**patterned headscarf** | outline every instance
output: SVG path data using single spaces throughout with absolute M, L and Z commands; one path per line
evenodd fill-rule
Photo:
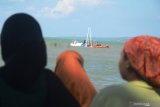
M 147 81 L 146 82 L 154 87 L 160 87 L 160 39 L 156 37 L 143 35 L 141 35 L 136 37 L 135 37 L 127 41 L 124 46 L 124 52 L 126 55 L 131 65 L 143 80 Z

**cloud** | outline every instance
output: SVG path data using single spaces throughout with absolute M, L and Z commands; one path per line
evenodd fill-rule
M 57 7 L 52 8 L 46 7 L 41 10 L 42 14 L 43 12 L 45 16 L 48 17 L 55 18 L 65 16 L 73 12 L 74 12 L 75 8 L 74 4 L 75 6 L 75 0 L 61 0 L 63 1 L 59 1 L 56 6 Z
M 105 3 L 106 0 L 78 0 L 79 4 L 89 6 L 97 6 L 97 5 Z
M 107 1 L 111 1 L 109 0 L 60 0 L 56 5 L 55 7 L 44 7 L 41 11 L 41 12 L 45 17 L 52 18 L 58 18 L 62 17 L 67 16 L 76 11 L 77 7 L 82 6 L 92 7 L 97 6 L 101 4 L 103 4 Z

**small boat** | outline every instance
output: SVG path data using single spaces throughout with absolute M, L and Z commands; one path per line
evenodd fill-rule
M 98 44 L 98 41 L 96 45 L 94 44 L 93 44 L 92 40 L 91 29 L 92 28 L 88 27 L 88 32 L 87 33 L 86 40 L 84 40 L 83 44 L 81 45 L 85 47 L 96 48 L 109 48 L 109 45 L 106 45 Z
M 109 46 L 107 45 L 102 45 L 100 46 L 94 45 L 93 48 L 109 48 Z
M 69 44 L 71 45 L 69 46 L 82 46 L 83 43 L 81 42 L 79 42 L 75 40 Z

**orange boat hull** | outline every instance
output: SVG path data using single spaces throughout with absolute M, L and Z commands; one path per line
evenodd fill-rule
M 109 48 L 109 46 L 93 46 L 93 48 Z

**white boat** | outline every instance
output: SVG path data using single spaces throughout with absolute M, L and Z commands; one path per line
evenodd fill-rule
M 99 44 L 98 41 L 96 45 L 94 44 L 93 44 L 92 40 L 91 27 L 88 27 L 88 31 L 86 37 L 86 38 L 83 43 L 81 42 L 76 41 L 78 40 L 74 40 L 74 41 L 70 43 L 70 46 L 85 47 L 96 48 L 109 48 L 109 46 L 107 45 Z
M 69 44 L 71 45 L 69 46 L 82 46 L 83 43 L 81 42 L 79 42 L 75 40 Z

